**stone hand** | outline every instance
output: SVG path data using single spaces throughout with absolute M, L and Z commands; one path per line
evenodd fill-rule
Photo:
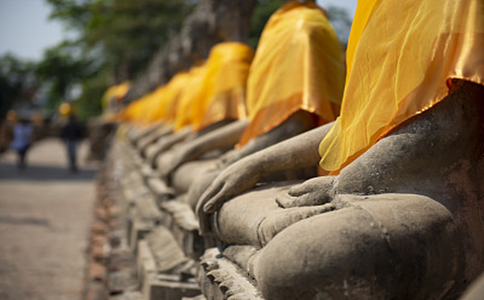
M 278 205 L 284 208 L 321 205 L 330 202 L 334 195 L 333 188 L 333 184 L 336 177 L 334 176 L 323 176 L 310 179 L 299 185 L 293 187 L 288 190 L 286 195 L 282 195 L 275 198 Z
M 187 156 L 188 151 L 185 147 L 181 146 L 180 147 L 176 147 L 166 153 L 162 154 L 163 157 L 161 158 L 163 163 L 161 168 L 159 172 L 160 176 L 164 179 L 168 179 L 169 177 L 179 166 L 188 161 Z
M 165 180 L 166 180 L 172 171 L 177 167 L 176 162 L 176 152 L 172 150 L 169 150 L 159 156 L 158 161 L 158 173 L 161 178 Z
M 209 233 L 209 216 L 220 208 L 224 202 L 254 187 L 259 180 L 260 176 L 246 159 L 242 159 L 223 170 L 214 180 L 198 201 L 196 210 L 199 218 L 200 228 L 200 233 L 205 234 Z
M 241 158 L 240 151 L 238 150 L 233 149 L 224 154 L 218 159 L 216 167 L 218 168 L 216 169 L 223 169 L 228 166 L 237 161 Z

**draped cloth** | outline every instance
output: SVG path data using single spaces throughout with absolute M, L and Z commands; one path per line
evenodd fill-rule
M 130 86 L 130 82 L 129 81 L 125 81 L 120 84 L 109 87 L 104 94 L 102 98 L 101 105 L 102 103 L 103 112 L 106 113 L 113 109 L 113 104 L 119 104 L 115 102 L 118 102 L 126 95 L 128 91 Z
M 146 125 L 160 121 L 167 123 L 173 123 L 176 131 L 187 125 L 192 125 L 195 130 L 199 130 L 218 121 L 226 119 L 246 119 L 245 94 L 248 72 L 253 56 L 253 50 L 245 44 L 233 42 L 217 44 L 212 48 L 208 62 L 201 66 L 194 67 L 188 72 L 181 72 L 172 78 L 168 84 L 159 87 L 128 106 L 123 115 L 124 119 L 139 125 Z
M 134 124 L 140 126 L 148 125 L 149 124 L 145 121 L 145 117 L 148 111 L 155 105 L 154 100 L 155 100 L 152 96 L 152 94 L 147 94 L 139 99 L 132 102 L 127 106 L 121 114 L 120 119 Z
M 206 64 L 207 72 L 205 76 L 201 93 L 199 99 L 195 104 L 193 120 L 193 126 L 196 131 L 204 128 L 219 121 L 227 119 L 243 119 L 247 117 L 245 103 L 247 79 L 250 67 L 254 54 L 253 49 L 243 43 L 233 42 L 226 42 L 215 45 L 211 50 Z
M 179 98 L 183 90 L 186 86 L 188 81 L 189 76 L 189 72 L 179 72 L 169 81 L 164 90 L 163 97 L 167 98 L 166 99 L 165 106 L 164 111 L 165 109 L 165 122 L 170 123 L 174 123 L 176 118 Z
M 265 133 L 276 127 L 298 110 L 305 110 L 318 116 L 321 124 L 335 120 L 339 112 L 344 83 L 344 67 L 342 47 L 334 30 L 328 20 L 325 11 L 312 2 L 304 3 L 294 1 L 285 5 L 273 14 L 266 25 L 261 36 L 254 60 L 250 68 L 247 89 L 247 106 L 250 123 L 238 144 L 242 146 L 252 139 Z
M 322 158 L 320 164 L 322 168 L 337 174 L 345 166 L 349 164 L 383 137 L 410 118 L 427 110 L 447 96 L 452 84 L 452 79 L 468 80 L 480 84 L 484 84 L 484 0 L 432 0 L 420 1 L 366 0 L 359 1 L 351 30 L 347 53 L 347 78 L 341 113 L 334 126 L 321 143 L 319 149 Z
M 120 120 L 131 122 L 136 125 L 141 126 L 149 125 L 153 123 L 161 120 L 161 114 L 165 113 L 167 104 L 163 102 L 168 97 L 162 98 L 161 94 L 166 95 L 164 92 L 167 86 L 161 86 L 156 89 L 152 92 L 147 94 L 140 98 L 130 103 L 124 110 L 121 114 Z
M 174 125 L 176 131 L 184 126 L 192 124 L 195 105 L 201 94 L 200 92 L 205 74 L 205 69 L 202 65 L 201 67 L 194 67 L 188 72 L 179 72 L 165 85 L 158 87 L 152 92 L 145 95 L 139 99 L 134 101 L 127 106 L 121 115 L 121 119 L 136 124 L 134 125 L 143 126 L 162 121 L 168 125 Z
M 116 111 L 118 106 L 120 102 L 128 92 L 130 85 L 130 81 L 125 81 L 117 85 L 114 85 L 108 88 L 101 99 L 101 105 L 103 110 L 103 114 L 105 119 L 113 121 L 119 119 Z
M 167 97 L 170 96 L 166 93 L 167 85 L 162 85 L 157 88 L 151 93 L 149 97 L 152 98 L 152 104 L 150 108 L 146 110 L 146 114 L 144 116 L 143 121 L 147 124 L 154 123 L 162 120 L 166 118 L 167 112 L 167 108 L 170 104 L 170 102 L 174 100 L 173 97 Z
M 178 97 L 176 112 L 176 117 L 174 121 L 175 131 L 179 131 L 182 127 L 193 124 L 196 115 L 199 108 L 197 104 L 203 96 L 203 84 L 207 70 L 206 64 L 193 67 L 190 70 Z
M 136 122 L 141 114 L 141 113 L 143 109 L 143 105 L 144 103 L 143 98 L 141 98 L 137 100 L 132 102 L 121 112 L 120 117 L 121 120 L 129 122 Z

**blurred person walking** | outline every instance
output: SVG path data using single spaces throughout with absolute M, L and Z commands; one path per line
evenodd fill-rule
M 71 113 L 66 124 L 62 127 L 61 132 L 61 137 L 65 142 L 68 156 L 69 164 L 69 170 L 74 173 L 78 171 L 77 162 L 77 144 L 84 136 L 84 130 L 82 125 L 78 121 L 75 115 Z
M 17 152 L 18 156 L 18 160 L 17 167 L 21 170 L 26 168 L 26 159 L 27 153 L 31 145 L 32 136 L 33 132 L 33 127 L 30 123 L 30 120 L 26 118 L 21 118 L 19 122 L 14 126 L 13 133 L 13 140 L 10 147 Z

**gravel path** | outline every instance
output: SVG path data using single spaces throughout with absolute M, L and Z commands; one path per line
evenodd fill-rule
M 68 172 L 66 155 L 64 145 L 58 139 L 47 139 L 33 146 L 28 154 L 28 166 L 26 170 L 18 171 L 15 166 L 16 157 L 14 152 L 10 152 L 0 157 L 0 300 L 46 299 L 81 299 L 83 292 L 89 229 L 95 195 L 94 179 L 95 175 L 95 166 L 87 167 L 82 163 L 87 151 L 87 145 L 83 143 L 79 149 L 80 172 L 73 174 Z

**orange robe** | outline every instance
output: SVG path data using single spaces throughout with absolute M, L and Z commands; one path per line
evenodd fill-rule
M 144 121 L 146 124 L 155 123 L 161 121 L 166 118 L 167 108 L 170 103 L 173 99 L 166 96 L 167 85 L 163 85 L 155 89 L 150 95 L 153 99 L 151 107 L 146 112 L 144 117 Z
M 331 130 L 321 143 L 319 149 L 322 158 L 320 164 L 323 169 L 337 173 L 371 147 L 381 138 L 412 117 L 430 108 L 448 95 L 453 79 L 461 79 L 484 84 L 484 1 L 480 0 L 455 1 L 451 0 L 399 1 L 395 0 L 367 0 L 359 2 L 351 30 L 347 53 L 347 80 L 340 116 Z
M 141 98 L 130 103 L 124 110 L 121 114 L 121 120 L 130 122 L 135 125 L 140 126 L 149 125 L 145 121 L 144 117 L 149 109 L 153 106 L 153 98 L 151 94 L 147 94 Z
M 187 86 L 188 72 L 180 72 L 173 77 L 166 85 L 159 87 L 152 92 L 147 94 L 140 98 L 130 103 L 121 114 L 121 119 L 137 125 L 148 125 L 156 122 L 163 121 L 168 124 L 174 123 L 176 119 L 177 104 L 182 91 Z
M 335 120 L 339 112 L 344 83 L 344 67 L 342 47 L 335 32 L 327 18 L 325 11 L 312 2 L 304 3 L 293 1 L 283 6 L 271 16 L 261 36 L 254 60 L 250 68 L 247 91 L 247 106 L 250 123 L 238 144 L 242 146 L 252 139 L 265 133 L 278 126 L 291 115 L 299 110 L 305 110 L 318 116 L 321 124 Z
M 219 121 L 227 119 L 243 119 L 247 117 L 245 104 L 247 80 L 250 66 L 255 52 L 248 46 L 242 43 L 234 42 L 226 42 L 215 45 L 211 50 L 207 63 L 207 72 L 203 83 L 202 94 L 197 103 L 194 112 L 193 126 L 196 131 L 204 128 Z
M 206 64 L 202 65 L 193 67 L 188 73 L 181 91 L 177 100 L 176 116 L 174 122 L 174 126 L 175 131 L 179 131 L 182 127 L 193 124 L 197 108 L 196 103 L 198 103 L 203 95 L 202 90 L 203 86 L 203 82 L 205 78 L 207 70 Z
M 186 87 L 189 75 L 189 72 L 179 72 L 171 79 L 167 85 L 166 89 L 164 91 L 164 96 L 171 100 L 166 102 L 165 122 L 170 123 L 174 123 L 176 119 L 178 104 L 179 99 L 184 87 Z
M 119 104 L 115 102 L 118 102 L 126 95 L 129 90 L 130 86 L 130 82 L 128 81 L 124 81 L 124 82 L 118 85 L 111 86 L 111 87 L 107 89 L 102 98 L 102 104 L 103 112 L 105 113 L 109 112 L 112 108 L 113 104 Z

